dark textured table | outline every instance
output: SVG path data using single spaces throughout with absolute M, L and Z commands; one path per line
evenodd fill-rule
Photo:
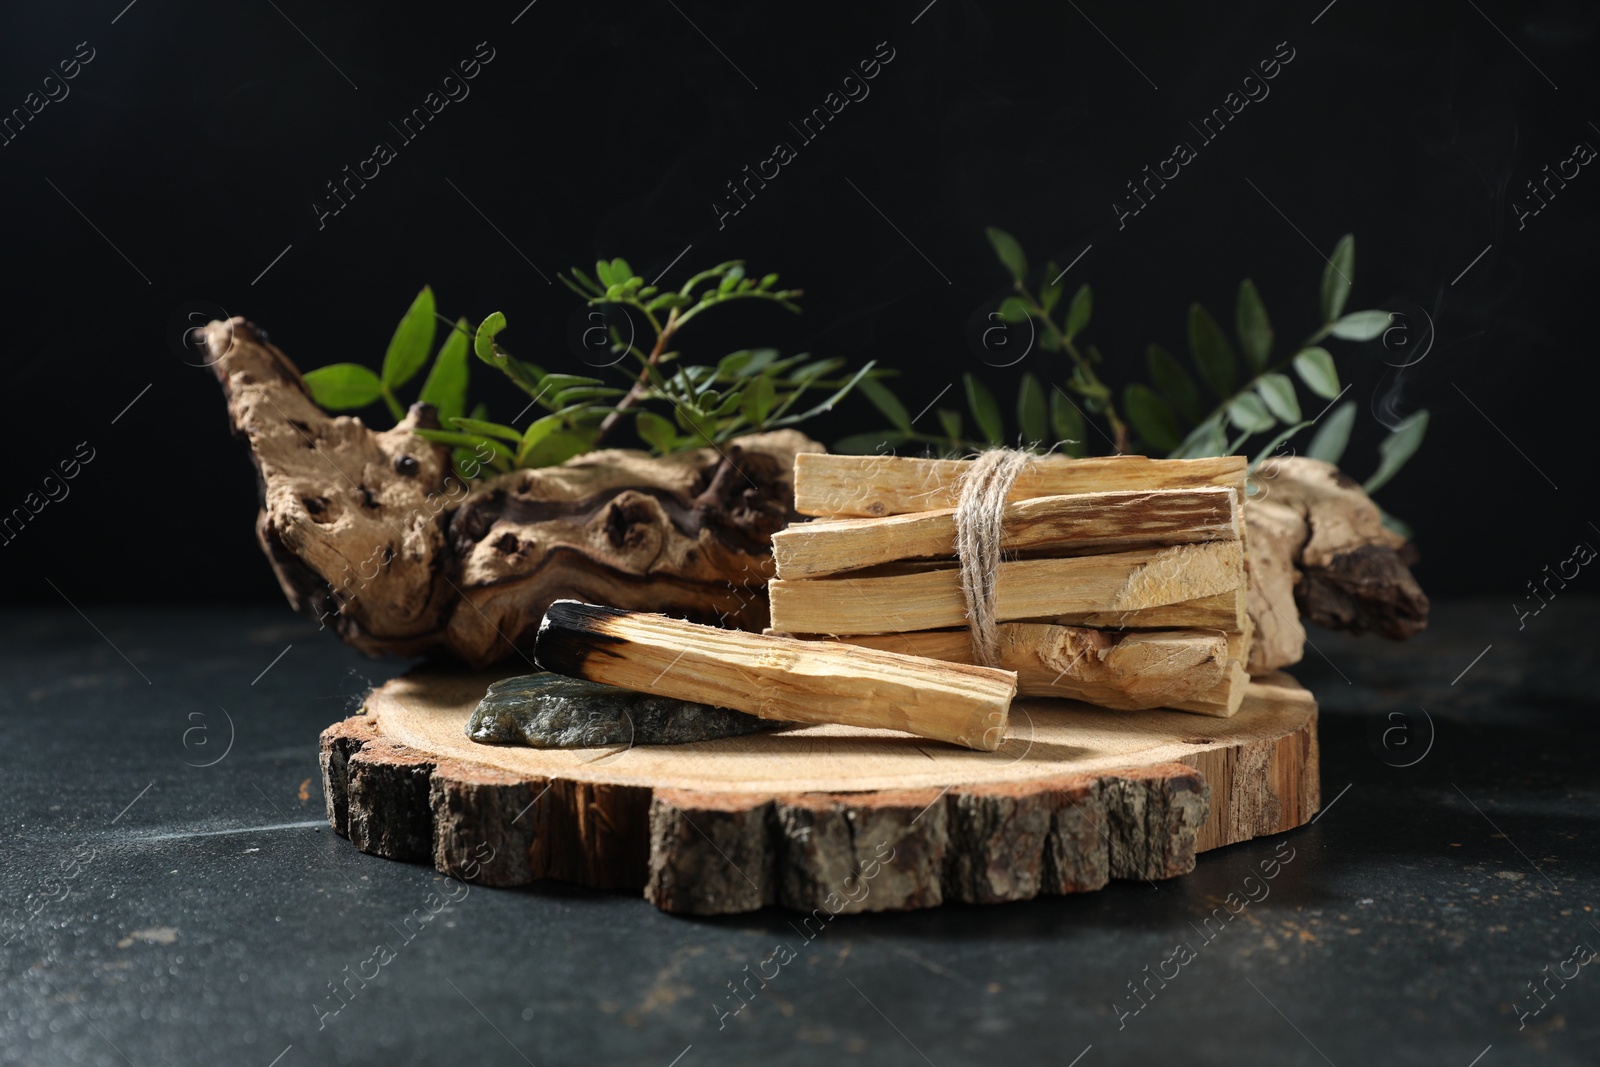
M 514 892 L 449 883 L 429 869 L 363 856 L 323 823 L 316 735 L 403 663 L 366 661 L 282 608 L 233 611 L 86 609 L 1 615 L 0 745 L 4 752 L 0 1062 L 38 1064 L 557 1064 L 1079 1064 L 1157 1062 L 1448 1066 L 1600 1060 L 1600 968 L 1580 965 L 1600 942 L 1595 755 L 1600 603 L 1566 596 L 1520 629 L 1504 603 L 1438 603 L 1433 630 L 1406 646 L 1318 633 L 1298 674 L 1322 700 L 1323 813 L 1300 831 L 1203 855 L 1193 875 L 1159 884 L 1115 883 L 1103 892 L 1003 906 L 836 918 L 808 941 L 793 914 L 777 911 L 710 921 L 666 917 L 639 899 L 553 885 Z

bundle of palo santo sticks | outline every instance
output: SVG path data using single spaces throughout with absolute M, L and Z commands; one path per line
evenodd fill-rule
M 1001 522 L 1003 559 L 992 576 L 995 617 L 1000 621 L 998 668 L 1017 672 L 1020 695 L 1069 697 L 1115 709 L 1171 708 L 1217 716 L 1232 715 L 1244 696 L 1249 645 L 1242 515 L 1247 461 L 1242 457 L 1183 460 L 1038 457 L 1020 470 L 1007 496 Z M 772 538 L 778 578 L 769 584 L 772 634 L 823 639 L 956 663 L 977 663 L 956 551 L 958 503 L 966 461 L 800 454 L 795 465 L 796 510 L 819 519 L 790 526 Z
M 769 583 L 772 628 L 763 636 L 574 601 L 556 601 L 541 623 L 534 656 L 545 670 L 656 694 L 728 707 L 769 719 L 894 729 L 988 751 L 1001 745 L 1014 695 L 1068 697 L 1115 709 L 1171 708 L 1217 716 L 1233 715 L 1244 696 L 1249 645 L 1242 516 L 1246 461 L 1240 457 L 1193 460 L 1035 458 L 1018 467 L 1002 502 L 994 500 L 1001 559 L 986 579 L 998 640 L 979 654 L 956 550 L 964 461 L 799 454 L 796 464 L 796 508 L 819 519 L 789 527 L 773 537 L 778 578 Z

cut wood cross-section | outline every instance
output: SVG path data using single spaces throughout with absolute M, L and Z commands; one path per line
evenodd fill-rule
M 1236 716 L 1216 719 L 1163 711 L 1117 712 L 1061 701 L 1015 701 L 1008 741 L 995 753 L 932 745 L 893 731 L 830 725 L 684 745 L 626 749 L 553 750 L 480 745 L 467 739 L 462 728 L 487 685 L 505 672 L 407 674 L 372 692 L 363 713 L 327 729 L 321 745 L 329 822 L 363 851 L 460 875 L 475 860 L 476 882 L 502 887 L 555 878 L 605 890 L 640 893 L 665 911 L 695 914 L 739 913 L 770 905 L 831 913 L 931 907 L 946 902 L 992 903 L 1101 888 L 1111 879 L 1162 879 L 1192 870 L 1197 852 L 1303 825 L 1320 807 L 1315 703 L 1286 674 L 1253 681 Z

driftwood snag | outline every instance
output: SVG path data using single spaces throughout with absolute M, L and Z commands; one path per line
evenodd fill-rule
M 411 431 L 432 424 L 431 409 L 416 405 L 395 429 L 375 433 L 358 418 L 329 416 L 314 403 L 295 365 L 245 320 L 211 322 L 204 332 L 212 366 L 227 395 L 231 425 L 249 443 L 263 489 L 257 535 L 292 606 L 331 625 L 349 643 L 373 655 L 442 652 L 479 666 L 531 649 L 538 623 L 550 601 L 572 597 L 755 630 L 767 624 L 765 583 L 772 573 L 769 537 L 791 518 L 793 457 L 820 446 L 793 430 L 750 436 L 729 445 L 656 458 L 629 449 L 592 452 L 554 468 L 516 471 L 468 485 L 452 474 L 449 448 L 417 438 Z
M 480 865 L 479 882 L 503 887 L 556 878 L 606 890 L 640 892 L 664 911 L 718 915 L 774 905 L 825 914 L 931 907 L 947 901 L 991 903 L 1101 888 L 1110 879 L 1166 879 L 1192 870 L 1197 852 L 1303 825 L 1320 808 L 1315 702 L 1286 674 L 1255 680 L 1233 718 L 1204 718 L 1167 711 L 1109 711 L 1064 701 L 1018 700 L 1010 737 L 997 753 L 932 746 L 893 732 L 832 725 L 686 745 L 625 750 L 544 750 L 474 745 L 461 729 L 492 673 L 416 672 L 371 693 L 364 713 L 328 728 L 321 743 L 329 823 L 364 851 L 457 873 L 489 846 L 494 858 Z
M 1327 462 L 1301 457 L 1267 460 L 1258 470 L 1255 480 L 1259 491 L 1244 508 L 1248 530 L 1249 614 L 1257 625 L 1248 660 L 1252 675 L 1298 663 L 1306 638 L 1300 615 L 1323 627 L 1360 634 L 1371 630 L 1396 641 L 1408 638 L 1426 628 L 1429 603 L 1401 555 L 1406 539 L 1383 526 L 1381 512 L 1356 482 Z

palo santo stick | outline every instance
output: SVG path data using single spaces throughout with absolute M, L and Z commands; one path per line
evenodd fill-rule
M 854 647 L 824 645 L 736 631 L 567 600 L 558 600 L 547 610 L 536 639 L 535 658 L 542 669 L 653 694 L 736 709 L 768 719 L 892 729 L 985 751 L 997 750 L 1004 737 L 1017 677 L 1011 672 Z
M 1231 635 L 1198 630 L 1113 633 L 1086 628 L 1024 623 L 1000 624 L 1000 667 L 1018 673 L 1018 696 L 1071 698 L 1119 711 L 1173 707 L 1226 718 L 1236 711 L 1248 680 L 1236 656 L 1230 660 Z M 858 635 L 834 639 L 849 644 L 958 663 L 972 663 L 973 647 L 967 630 L 938 630 L 898 634 Z
M 805 515 L 875 517 L 956 507 L 959 495 L 959 479 L 970 463 L 958 460 L 930 460 L 889 456 L 849 456 L 802 452 L 795 457 L 795 509 Z M 1020 472 L 1007 499 L 1013 501 L 1044 496 L 1113 491 L 1140 491 L 1221 486 L 1235 490 L 1242 503 L 1247 460 L 1237 456 L 1176 460 L 1128 456 L 1075 459 L 1061 456 L 1042 456 Z
M 1222 594 L 1232 598 L 1235 616 L 1242 612 L 1246 594 L 1241 543 L 1230 541 L 1147 549 L 1080 557 L 1006 561 L 999 565 L 996 581 L 996 615 L 999 621 L 1038 620 L 1073 614 L 1094 614 L 1121 619 L 1147 609 L 1165 608 L 1170 618 L 1164 625 L 1178 628 L 1207 627 L 1219 610 L 1210 604 L 1191 612 L 1178 605 Z M 835 634 L 888 633 L 958 627 L 967 623 L 960 574 L 956 569 L 930 569 L 895 575 L 771 581 L 768 586 L 772 629 L 785 632 Z
M 1096 611 L 1059 614 L 1051 617 L 1027 620 L 1049 622 L 1062 625 L 1120 629 L 1158 629 L 1189 628 L 1235 632 L 1243 630 L 1249 619 L 1247 612 L 1248 590 L 1234 590 L 1175 604 L 1158 606 L 1129 611 Z
M 1068 555 L 1087 548 L 1194 543 L 1240 539 L 1242 506 L 1235 492 L 1226 487 L 1191 489 L 1102 492 L 1032 498 L 1007 505 L 1003 518 L 1001 550 L 1014 553 L 1046 548 L 1053 555 Z M 905 559 L 952 557 L 957 553 L 954 507 L 876 519 L 845 519 L 794 524 L 773 535 L 772 542 L 778 577 L 788 579 L 820 577 Z

